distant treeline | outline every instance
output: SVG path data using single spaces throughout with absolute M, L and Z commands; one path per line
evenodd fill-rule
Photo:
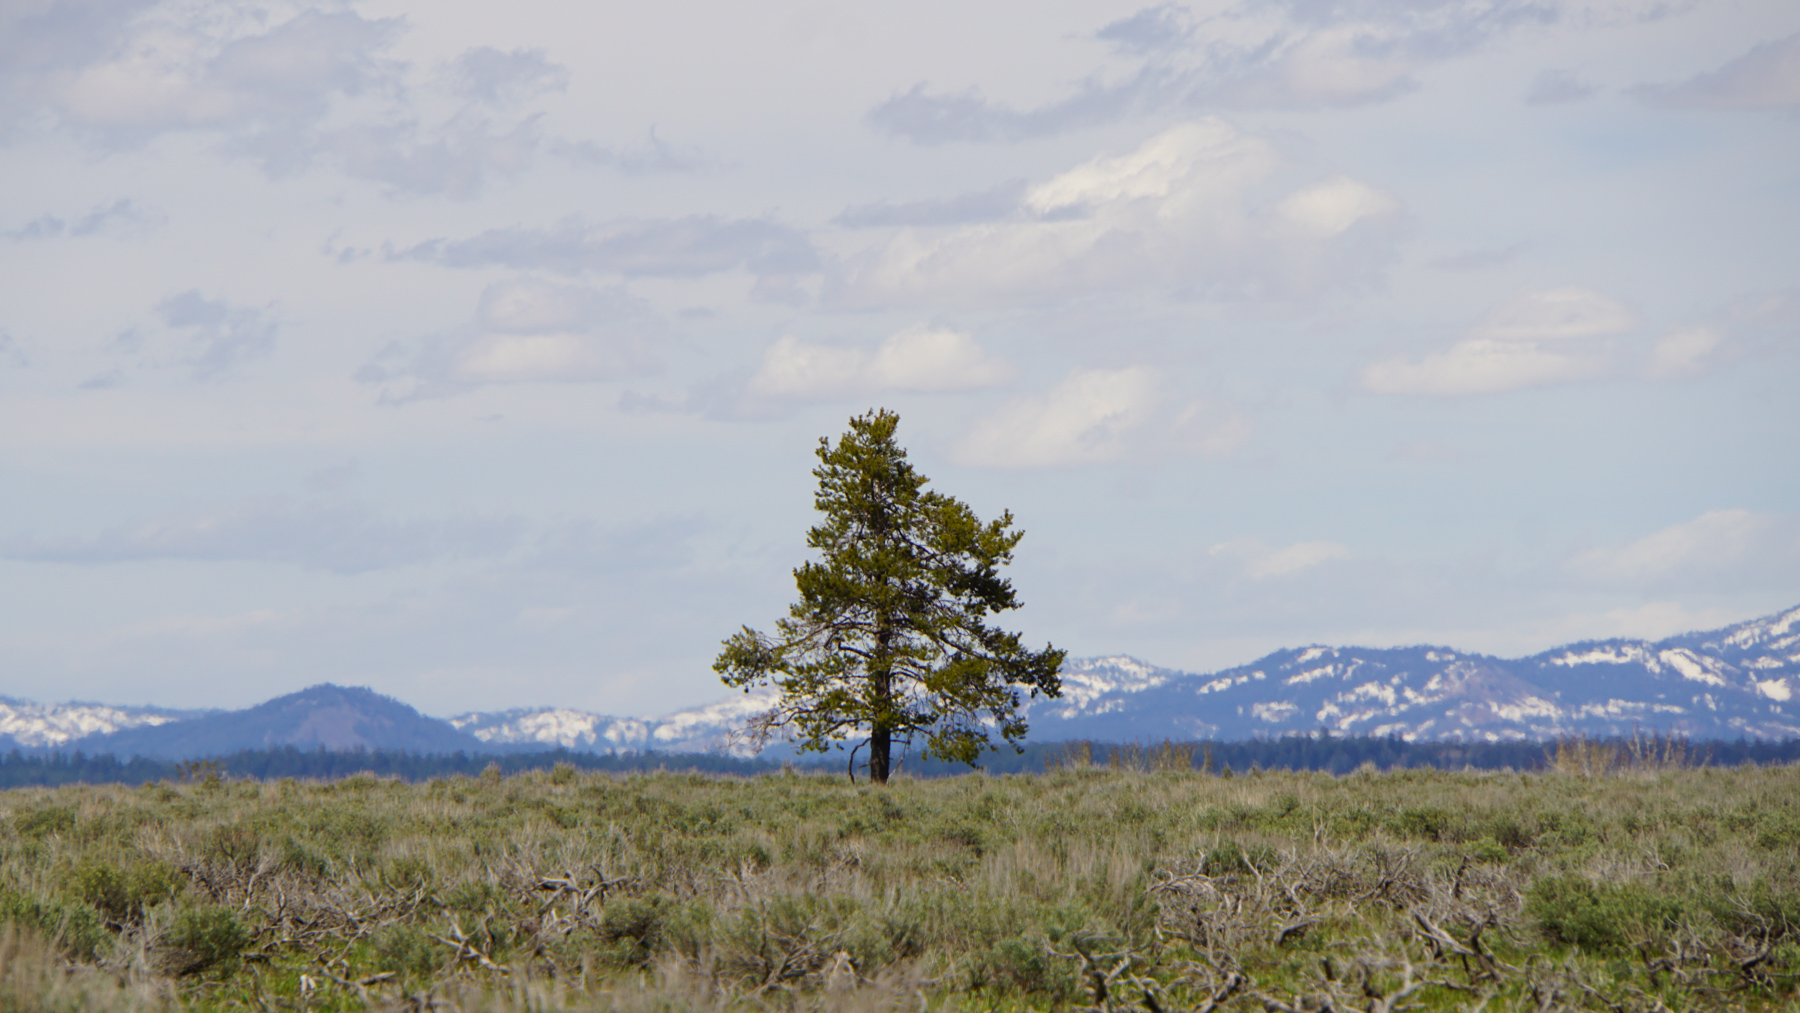
M 983 766 L 992 773 L 1034 772 L 1057 767 L 1090 765 L 1152 770 L 1196 768 L 1219 774 L 1264 769 L 1320 771 L 1342 775 L 1371 764 L 1376 769 L 1417 768 L 1533 771 L 1565 764 L 1571 751 L 1592 758 L 1605 757 L 1618 766 L 1670 764 L 1676 766 L 1782 764 L 1800 761 L 1800 740 L 1688 740 L 1664 738 L 1579 738 L 1556 741 L 1514 741 L 1489 743 L 1409 742 L 1396 737 L 1296 735 L 1272 739 L 1147 744 L 1083 742 L 1031 743 L 1018 755 L 1009 750 L 989 755 Z M 913 763 L 904 768 L 924 777 L 958 772 L 940 763 Z
M 590 771 L 639 772 L 665 769 L 719 774 L 752 775 L 781 769 L 780 763 L 714 754 L 662 754 L 651 752 L 615 756 L 563 750 L 499 754 L 420 754 L 397 751 L 305 751 L 290 746 L 272 750 L 246 750 L 214 758 L 183 762 L 134 757 L 123 761 L 111 754 L 89 755 L 83 752 L 26 755 L 17 749 L 0 758 L 0 788 L 113 783 L 139 784 L 163 781 L 191 781 L 213 776 L 231 779 L 277 780 L 283 778 L 330 780 L 362 773 L 419 781 L 459 775 L 477 776 L 492 766 L 507 775 L 566 763 Z
M 28 755 L 16 749 L 0 758 L 0 788 L 115 783 L 134 784 L 220 778 L 332 780 L 364 772 L 416 782 L 451 776 L 478 776 L 492 766 L 504 775 L 567 764 L 583 770 L 628 773 L 665 770 L 751 777 L 785 770 L 846 774 L 850 766 L 843 752 L 791 761 L 737 758 L 721 754 L 637 753 L 606 755 L 560 749 L 530 753 L 429 755 L 392 751 L 309 751 L 288 747 L 270 750 L 248 750 L 204 760 L 182 762 L 79 752 Z M 1557 764 L 1558 752 L 1570 742 L 1408 742 L 1395 737 L 1331 737 L 1320 735 L 1237 741 L 1146 744 L 1082 742 L 1028 743 L 1020 753 L 1006 748 L 987 754 L 981 768 L 992 774 L 1032 773 L 1065 767 L 1098 766 L 1151 770 L 1200 769 L 1223 775 L 1263 769 L 1304 770 L 1346 774 L 1368 765 L 1382 770 L 1400 768 L 1541 770 Z M 1800 739 L 1778 741 L 1679 741 L 1680 765 L 1786 764 L 1800 761 Z M 969 772 L 967 766 L 901 757 L 898 773 L 934 778 Z M 1625 758 L 1642 751 L 1643 742 L 1620 738 L 1574 740 L 1582 750 Z

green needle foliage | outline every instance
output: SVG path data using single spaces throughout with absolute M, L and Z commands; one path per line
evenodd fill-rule
M 815 504 L 825 519 L 809 531 L 808 545 L 821 556 L 794 571 L 800 598 L 772 637 L 747 626 L 726 641 L 714 667 L 729 686 L 773 685 L 781 691 L 778 704 L 752 725 L 761 736 L 792 733 L 803 751 L 822 751 L 866 729 L 871 779 L 887 783 L 894 743 L 925 738 L 925 757 L 973 764 L 990 744 L 990 729 L 1014 746 L 1028 731 L 1020 712 L 1021 692 L 1059 697 L 1062 650 L 1027 651 L 1017 635 L 987 625 L 988 616 L 1020 607 L 1010 582 L 999 575 L 1024 532 L 1013 531 L 1010 512 L 985 525 L 962 501 L 931 491 L 894 439 L 898 414 L 879 409 L 855 418 L 835 446 L 821 438 Z

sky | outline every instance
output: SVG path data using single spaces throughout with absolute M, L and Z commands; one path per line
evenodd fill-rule
M 814 449 L 871 407 L 900 413 L 899 439 L 933 487 L 1027 532 L 1009 571 L 1025 607 L 1001 618 L 1030 642 L 1204 673 L 1301 644 L 1434 644 L 1515 657 L 1585 638 L 1670 636 L 1800 605 L 1800 6 L 1788 0 L 1372 0 L 757 2 L 10 0 L 0 7 L 0 695 L 235 708 L 321 682 L 371 686 L 437 715 L 543 704 L 651 716 L 724 696 L 711 664 L 725 636 L 785 615 L 812 515 Z

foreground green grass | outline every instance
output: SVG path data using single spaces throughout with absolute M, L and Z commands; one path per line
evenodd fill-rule
M 616 778 L 567 770 L 408 784 L 365 777 L 324 784 L 242 782 L 10 791 L 0 797 L 0 1009 L 684 1009 L 688 1008 L 1250 1010 L 1800 1009 L 1800 767 L 1638 771 L 1607 776 L 1418 772 L 1218 776 L 1077 769 L 1041 776 L 898 781 L 884 790 L 813 776 L 724 779 L 672 774 Z

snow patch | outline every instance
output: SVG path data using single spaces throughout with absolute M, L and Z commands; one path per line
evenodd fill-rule
M 1369 682 L 1356 687 L 1341 697 L 1343 699 L 1371 698 L 1380 700 L 1390 708 L 1396 703 L 1398 695 L 1392 686 L 1376 682 Z
M 1754 645 L 1762 640 L 1780 638 L 1800 623 L 1800 608 L 1796 608 L 1774 617 L 1766 623 L 1756 623 L 1748 624 L 1725 638 L 1724 643 L 1741 648 L 1746 648 Z
M 1284 680 L 1284 684 L 1291 685 L 1305 684 L 1331 675 L 1336 674 L 1336 665 L 1328 665 L 1323 667 L 1305 671 L 1289 677 Z
M 1722 687 L 1727 684 L 1725 679 L 1711 668 L 1717 662 L 1708 663 L 1711 659 L 1702 659 L 1686 649 L 1671 649 L 1660 652 L 1660 658 L 1679 673 L 1686 679 Z
M 1278 723 L 1288 718 L 1299 709 L 1297 704 L 1285 701 L 1255 703 L 1251 707 L 1252 715 L 1266 722 L 1273 723 Z
M 1100 658 L 1082 659 L 1067 664 L 1059 675 L 1062 683 L 1062 706 L 1058 711 L 1059 716 L 1070 718 L 1078 716 L 1092 703 L 1108 693 L 1132 693 L 1158 687 L 1168 682 L 1173 672 L 1156 668 L 1129 656 L 1120 655 Z
M 1239 675 L 1235 677 L 1224 676 L 1208 681 L 1195 689 L 1196 695 L 1203 695 L 1214 692 L 1220 692 L 1231 688 L 1236 685 L 1242 685 L 1248 681 L 1248 676 Z
M 1521 722 L 1529 718 L 1545 718 L 1556 719 L 1562 716 L 1562 709 L 1553 702 L 1539 697 L 1525 696 L 1513 703 L 1507 704 L 1496 702 L 1490 702 L 1489 707 L 1492 713 L 1506 721 Z
M 1550 664 L 1570 667 L 1589 664 L 1619 664 L 1640 663 L 1646 661 L 1647 653 L 1640 645 L 1617 645 L 1594 648 L 1582 653 L 1569 652 L 1561 656 L 1550 659 Z

